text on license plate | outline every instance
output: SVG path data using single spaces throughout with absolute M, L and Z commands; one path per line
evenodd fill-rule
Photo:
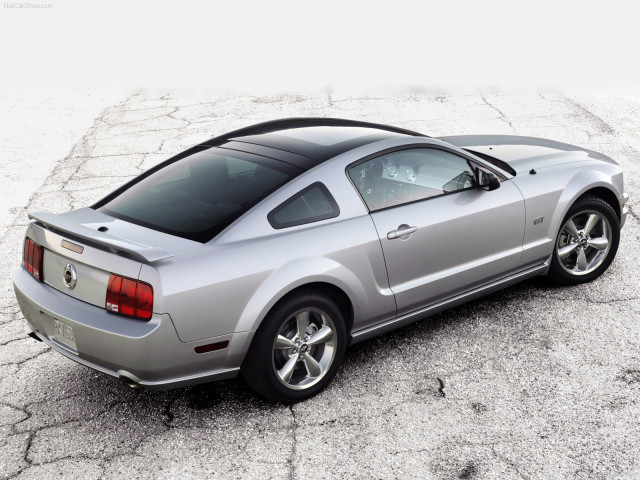
M 54 326 L 54 333 L 56 340 L 66 345 L 76 349 L 76 345 L 75 340 L 73 333 L 72 327 L 56 319 L 53 320 Z

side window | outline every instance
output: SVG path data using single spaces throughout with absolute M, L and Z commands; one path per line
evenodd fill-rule
M 339 215 L 339 207 L 324 184 L 317 182 L 299 192 L 282 203 L 268 214 L 268 220 L 273 227 L 278 229 L 315 222 L 326 219 L 335 217 Z
M 398 151 L 379 156 L 350 168 L 348 174 L 370 210 L 377 210 L 470 188 L 476 186 L 473 170 L 467 160 L 454 154 L 442 150 L 430 148 L 418 148 Z

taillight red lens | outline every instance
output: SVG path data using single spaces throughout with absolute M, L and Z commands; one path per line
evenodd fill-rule
M 136 317 L 142 318 L 146 319 L 151 318 L 152 314 L 153 302 L 153 290 L 151 286 L 142 282 L 138 282 L 136 291 L 135 314 Z
M 122 286 L 120 294 L 120 308 L 119 312 L 125 315 L 130 316 L 134 316 L 135 312 L 136 281 L 127 278 L 123 278 L 122 282 Z
M 42 260 L 42 253 L 43 247 L 34 243 L 33 260 L 32 258 L 33 271 L 33 275 L 36 279 L 41 280 Z
M 107 311 L 124 315 L 145 319 L 150 319 L 153 312 L 153 289 L 149 284 L 114 274 L 111 274 L 108 285 L 105 306 Z
M 105 308 L 109 311 L 119 313 L 120 295 L 122 281 L 122 277 L 112 274 L 111 273 L 108 285 L 106 299 Z
M 23 258 L 24 263 L 25 267 L 30 274 L 33 274 L 33 268 L 31 264 L 32 259 L 33 255 L 33 247 L 34 241 L 33 243 L 28 237 L 25 242 Z
M 43 279 L 42 263 L 43 261 L 43 247 L 29 238 L 26 238 L 24 247 L 23 258 L 24 265 L 28 272 L 35 278 L 41 282 Z

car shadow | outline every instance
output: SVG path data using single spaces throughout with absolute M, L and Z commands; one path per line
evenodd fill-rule
M 432 316 L 423 317 L 415 322 L 378 336 L 353 345 L 347 349 L 343 363 L 343 370 L 358 370 L 360 365 L 370 368 L 371 362 L 382 359 L 394 354 L 393 350 L 404 350 L 404 346 L 417 342 L 428 342 L 442 333 L 454 328 L 458 328 L 464 331 L 469 322 L 480 320 L 486 322 L 498 316 L 513 316 L 511 309 L 524 301 L 538 297 L 547 297 L 564 290 L 573 288 L 559 285 L 545 277 L 534 277 L 523 282 L 439 313 Z
M 98 403 L 128 403 L 140 411 L 157 412 L 163 415 L 165 424 L 170 427 L 176 417 L 176 411 L 187 412 L 189 416 L 216 415 L 216 411 L 234 411 L 236 415 L 248 415 L 252 412 L 283 409 L 283 405 L 260 397 L 240 377 L 233 379 L 164 391 L 134 390 L 115 379 L 102 375 L 87 375 L 84 367 L 75 364 L 68 366 L 73 369 L 75 380 L 74 396 Z M 348 389 L 352 375 L 364 376 L 373 364 L 394 355 L 401 346 L 417 342 L 427 344 L 449 329 L 460 327 L 469 322 L 502 314 L 509 306 L 528 298 L 546 296 L 552 291 L 557 291 L 558 287 L 545 278 L 534 278 L 519 284 L 451 309 L 349 347 L 346 352 L 341 370 L 333 385 L 329 385 L 327 392 L 330 399 L 332 388 Z
M 506 304 L 526 298 L 544 296 L 553 291 L 557 291 L 559 287 L 546 278 L 536 277 L 519 284 L 432 316 L 421 319 L 416 322 L 398 329 L 364 341 L 349 347 L 345 354 L 342 370 L 370 369 L 371 363 L 387 356 L 395 347 L 419 340 L 426 341 L 436 336 L 442 331 L 473 320 L 481 311 L 490 318 L 493 312 L 499 312 L 507 308 Z M 178 390 L 183 401 L 189 409 L 195 411 L 212 410 L 222 406 L 234 406 L 234 408 L 260 408 L 277 406 L 277 403 L 264 399 L 251 390 L 241 377 L 234 379 L 198 385 Z M 349 378 L 343 379 L 348 384 Z

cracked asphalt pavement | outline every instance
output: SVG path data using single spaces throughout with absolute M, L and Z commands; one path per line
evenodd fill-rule
M 361 96 L 318 94 L 257 96 L 205 93 L 135 94 L 86 109 L 78 102 L 78 115 L 90 115 L 94 122 L 78 122 L 60 141 L 69 145 L 41 166 L 35 159 L 40 141 L 50 141 L 52 134 L 42 124 L 42 139 L 32 131 L 24 142 L 16 131 L 3 133 L 16 151 L 33 152 L 34 160 L 16 164 L 9 157 L 2 158 L 3 185 L 8 181 L 8 172 L 41 172 L 23 185 L 19 175 L 10 178 L 25 190 L 24 205 L 4 213 L 0 239 L 2 275 L 0 290 L 0 478 L 154 479 L 167 478 L 498 478 L 503 479 L 640 478 L 640 295 L 639 291 L 640 237 L 640 95 L 614 94 L 565 96 L 560 94 L 436 95 L 421 93 Z M 577 287 L 557 287 L 542 279 L 535 279 L 350 348 L 334 383 L 317 397 L 291 407 L 268 403 L 255 395 L 240 379 L 163 392 L 133 391 L 118 381 L 76 364 L 29 338 L 10 283 L 19 264 L 28 211 L 46 209 L 57 213 L 91 204 L 122 183 L 183 149 L 215 135 L 257 122 L 288 116 L 334 116 L 386 123 L 435 135 L 485 133 L 530 135 L 550 138 L 598 150 L 621 163 L 632 204 L 617 257 L 608 272 L 592 283 Z M 73 111 L 51 118 L 53 124 L 74 119 Z

